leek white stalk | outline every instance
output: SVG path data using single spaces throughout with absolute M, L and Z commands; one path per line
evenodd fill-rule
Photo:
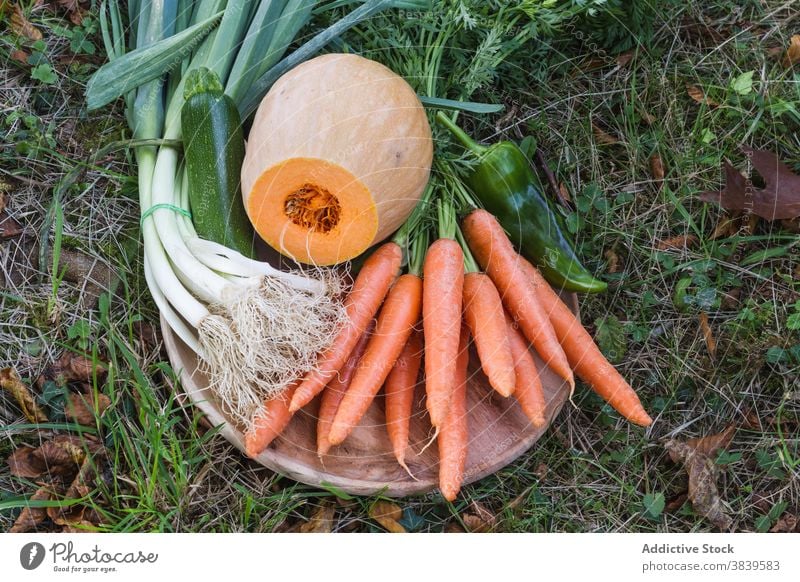
M 251 5 L 235 0 L 137 0 L 129 2 L 132 52 L 126 54 L 117 1 L 113 0 L 109 10 L 103 2 L 101 32 L 111 62 L 100 69 L 86 88 L 90 108 L 99 107 L 124 94 L 128 107 L 128 118 L 136 139 L 170 140 L 169 145 L 136 147 L 146 279 L 158 309 L 178 337 L 198 355 L 199 363 L 211 381 L 211 389 L 230 418 L 247 428 L 264 399 L 273 397 L 314 366 L 317 354 L 326 349 L 347 316 L 340 299 L 345 284 L 334 270 L 286 273 L 216 243 L 199 238 L 189 217 L 188 181 L 175 140 L 181 139 L 180 116 L 185 75 L 192 69 L 205 65 L 216 71 L 241 111 L 250 111 L 259 94 L 263 95 L 279 74 L 306 59 L 348 28 L 392 4 L 392 0 L 369 0 L 287 58 L 280 60 L 314 8 L 314 0 L 258 0 Z M 113 79 L 122 79 L 120 92 L 115 94 Z

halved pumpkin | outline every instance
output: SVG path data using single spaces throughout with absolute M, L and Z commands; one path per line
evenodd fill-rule
M 245 209 L 258 234 L 270 245 L 283 254 L 301 262 L 328 266 L 355 257 L 372 245 L 388 237 L 404 222 L 421 196 L 428 181 L 432 159 L 431 130 L 422 104 L 406 81 L 381 64 L 353 54 L 327 54 L 303 63 L 279 79 L 260 103 L 250 132 L 241 176 Z

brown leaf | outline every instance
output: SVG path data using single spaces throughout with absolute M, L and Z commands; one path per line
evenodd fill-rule
M 462 521 L 467 531 L 473 533 L 487 533 L 493 530 L 496 525 L 496 516 L 484 506 L 473 500 L 468 512 L 461 515 Z
M 659 153 L 655 153 L 650 157 L 649 162 L 650 170 L 654 180 L 658 182 L 663 182 L 665 176 L 664 163 Z
M 23 228 L 20 223 L 10 216 L 4 211 L 0 211 L 0 240 L 8 239 L 19 235 L 23 233 Z
M 700 453 L 710 457 L 715 457 L 719 451 L 724 449 L 731 443 L 736 431 L 735 425 L 730 425 L 721 432 L 713 435 L 688 439 L 685 443 Z
M 8 532 L 13 533 L 23 533 L 37 530 L 47 518 L 47 508 L 25 506 Z M 38 489 L 30 499 L 30 501 L 48 501 L 54 499 L 54 493 L 50 488 L 45 486 Z
M 672 439 L 666 442 L 664 446 L 673 462 L 682 463 L 689 476 L 688 498 L 697 513 L 704 516 L 713 524 L 721 530 L 728 531 L 732 524 L 732 520 L 725 512 L 716 485 L 718 467 L 714 461 L 714 457 L 718 451 L 727 446 L 731 441 L 735 432 L 735 428 L 732 424 L 721 433 L 704 437 L 691 439 L 683 442 Z
M 733 216 L 723 215 L 720 216 L 713 232 L 710 237 L 711 240 L 716 240 L 719 238 L 725 238 L 735 234 L 740 224 L 740 219 L 741 217 L 739 212 L 735 212 Z
M 651 126 L 655 123 L 656 119 L 652 114 L 645 110 L 639 108 L 639 112 L 642 120 L 645 125 Z
M 107 371 L 105 365 L 101 362 L 97 362 L 68 351 L 62 354 L 60 358 L 45 368 L 44 373 L 37 378 L 37 385 L 41 388 L 46 381 L 52 381 L 62 387 L 71 382 L 91 382 L 95 373 L 99 377 L 104 376 Z
M 733 166 L 725 161 L 724 168 L 726 179 L 725 189 L 719 191 L 702 192 L 698 197 L 705 202 L 714 202 L 727 209 L 748 211 L 767 220 L 788 219 L 800 216 L 800 176 L 794 173 L 771 152 L 743 147 L 744 152 L 751 158 L 753 166 L 764 179 L 766 186 L 762 189 L 753 187 L 752 182 L 747 179 Z
M 706 96 L 703 90 L 699 86 L 687 83 L 686 88 L 688 95 L 695 101 L 702 104 L 705 104 L 711 107 L 716 107 L 720 104 L 714 100 Z
M 791 38 L 782 62 L 784 67 L 789 68 L 795 64 L 800 63 L 800 35 L 793 35 Z
M 26 418 L 32 423 L 43 423 L 48 421 L 47 416 L 37 404 L 28 386 L 24 384 L 16 371 L 12 368 L 5 368 L 0 371 L 0 387 L 11 394 L 17 402 Z
M 702 311 L 699 316 L 699 324 L 706 344 L 707 350 L 712 359 L 716 358 L 717 343 L 709 323 L 708 313 Z
M 12 31 L 19 36 L 27 38 L 32 41 L 37 41 L 43 38 L 41 31 L 37 28 L 27 19 L 19 5 L 15 3 L 12 7 L 12 11 L 9 20 L 9 24 Z
M 622 67 L 626 66 L 632 59 L 634 55 L 634 51 L 628 51 L 617 55 L 616 60 L 617 66 Z
M 61 531 L 63 533 L 95 533 L 98 529 L 96 524 L 88 520 L 83 520 L 77 523 L 66 523 L 63 527 Z
M 46 476 L 71 481 L 77 473 L 85 458 L 87 450 L 91 454 L 98 452 L 102 447 L 95 441 L 71 435 L 61 434 L 35 448 L 23 446 L 14 451 L 7 460 L 12 475 L 34 479 L 39 479 Z
M 378 501 L 369 509 L 369 516 L 390 533 L 406 533 L 405 528 L 398 522 L 402 517 L 402 509 L 396 504 L 384 501 Z
M 561 200 L 567 203 L 567 204 L 571 204 L 572 201 L 570 193 L 568 189 L 563 182 L 558 185 Z
M 88 392 L 87 394 L 75 393 L 70 393 L 67 398 L 65 405 L 65 414 L 67 419 L 82 425 L 91 426 L 95 424 L 96 417 L 101 417 L 112 401 L 106 394 L 99 393 L 95 396 L 94 392 Z
M 693 234 L 682 234 L 684 235 L 679 235 L 660 241 L 657 245 L 657 250 L 665 250 L 689 248 L 696 244 L 699 240 L 697 236 Z
M 769 532 L 776 533 L 789 533 L 798 531 L 798 524 L 800 524 L 800 520 L 796 515 L 789 513 L 784 513 Z
M 665 512 L 672 512 L 676 511 L 682 507 L 688 498 L 688 492 L 682 492 L 667 502 L 665 506 Z
M 608 63 L 607 59 L 598 57 L 593 57 L 583 62 L 579 67 L 579 71 L 585 73 L 586 73 L 605 67 Z
M 22 234 L 22 226 L 6 212 L 6 195 L 4 191 L 6 185 L 4 182 L 0 182 L 0 240 L 2 240 Z M 11 53 L 11 59 L 15 58 L 14 53 L 23 51 L 15 51 Z
M 332 532 L 334 523 L 335 507 L 332 505 L 321 505 L 314 513 L 307 522 L 302 523 L 296 530 L 301 533 L 328 533 Z
M 793 219 L 785 219 L 781 220 L 781 227 L 785 230 L 791 233 L 796 234 L 800 234 L 800 217 Z
M 463 527 L 459 523 L 455 522 L 451 522 L 446 525 L 445 529 L 445 533 L 466 533 Z
M 81 25 L 86 14 L 86 12 L 80 4 L 79 0 L 57 0 L 58 4 L 62 6 L 66 11 L 69 19 L 74 25 L 79 26 Z
M 620 139 L 604 130 L 602 127 L 593 121 L 592 122 L 592 127 L 594 135 L 596 140 L 601 143 L 607 145 L 613 145 L 619 143 Z
M 737 310 L 740 306 L 740 302 L 741 288 L 734 288 L 726 292 L 723 292 L 721 299 L 720 307 L 725 310 Z
M 98 464 L 103 463 L 105 458 L 103 454 L 98 454 L 92 457 L 87 455 L 83 460 L 80 469 L 63 496 L 65 500 L 79 499 L 88 496 L 93 487 Z M 68 526 L 85 523 L 97 525 L 86 518 L 90 516 L 86 506 L 81 504 L 58 506 L 49 507 L 47 511 L 50 518 L 55 524 L 62 526 Z M 91 513 L 93 517 L 97 518 L 97 514 Z
M 28 59 L 30 55 L 26 51 L 19 49 L 15 49 L 10 54 L 10 58 L 20 63 L 28 65 Z
M 604 252 L 604 256 L 607 261 L 608 265 L 607 270 L 608 273 L 618 273 L 621 269 L 621 262 L 619 257 L 613 249 L 609 249 Z

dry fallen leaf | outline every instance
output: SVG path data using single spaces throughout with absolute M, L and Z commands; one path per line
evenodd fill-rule
M 77 473 L 85 458 L 87 451 L 91 454 L 97 454 L 102 448 L 97 442 L 88 438 L 62 434 L 55 437 L 51 440 L 44 442 L 37 448 L 26 446 L 19 447 L 8 457 L 7 461 L 12 475 L 33 479 L 41 479 L 48 476 L 52 479 L 57 478 L 70 482 Z
M 613 249 L 609 249 L 604 252 L 604 256 L 607 262 L 607 272 L 612 274 L 621 271 L 621 262 L 619 257 Z
M 739 227 L 740 219 L 740 212 L 736 212 L 731 216 L 722 214 L 719 218 L 713 232 L 710 237 L 711 240 L 716 240 L 720 238 L 726 238 L 735 234 Z
M 707 350 L 712 359 L 716 359 L 716 351 L 717 347 L 716 340 L 710 327 L 708 315 L 706 312 L 701 312 L 699 316 L 699 324 L 706 344 Z
M 21 445 L 7 460 L 12 475 L 35 480 L 42 486 L 31 499 L 66 500 L 79 500 L 89 495 L 98 477 L 108 484 L 108 464 L 105 450 L 100 442 L 93 437 L 82 438 L 74 435 L 60 434 L 36 448 Z M 74 503 L 42 508 L 25 508 L 16 523 L 17 531 L 27 531 L 37 528 L 48 516 L 53 525 L 61 526 L 62 531 L 92 531 L 102 522 L 98 512 L 80 503 Z
M 72 393 L 68 395 L 65 404 L 65 414 L 67 419 L 82 425 L 90 426 L 95 424 L 95 418 L 103 415 L 111 402 L 110 398 L 105 394 L 99 393 L 95 396 L 94 392 L 88 392 L 87 394 L 77 393 Z
M 798 525 L 800 525 L 800 520 L 796 515 L 786 512 L 777 521 L 775 525 L 771 528 L 770 532 L 775 533 L 789 533 L 798 531 Z
M 3 240 L 17 236 L 23 232 L 22 226 L 6 212 L 7 198 L 5 192 L 2 191 L 2 187 L 6 184 L 0 183 L 0 240 Z M 14 59 L 14 53 L 10 56 Z
M 655 153 L 650 157 L 649 162 L 650 169 L 654 180 L 659 183 L 663 182 L 665 176 L 664 163 L 659 153 Z
M 735 168 L 726 161 L 724 168 L 726 177 L 724 190 L 719 191 L 709 191 L 701 193 L 698 197 L 703 201 L 716 203 L 728 210 L 739 210 L 748 211 L 767 220 L 788 219 L 800 216 L 800 175 L 795 174 L 772 153 L 766 151 L 744 147 L 743 151 L 751 159 L 753 167 L 765 180 L 765 188 L 761 189 L 753 187 L 752 182 L 746 178 Z
M 19 49 L 14 49 L 9 55 L 11 59 L 23 64 L 28 65 L 28 59 L 30 56 L 26 51 Z
M 26 418 L 32 423 L 41 423 L 49 421 L 47 416 L 38 405 L 28 386 L 24 384 L 16 371 L 12 368 L 5 368 L 0 371 L 0 387 L 10 393 L 17 402 Z
M 641 117 L 643 123 L 648 126 L 652 126 L 655 123 L 656 119 L 652 114 L 645 110 L 639 108 L 639 113 Z
M 496 516 L 489 511 L 485 506 L 475 501 L 469 507 L 469 511 L 462 514 L 461 519 L 467 531 L 473 533 L 487 533 L 493 530 L 496 525 Z
M 37 41 L 43 38 L 41 31 L 37 28 L 27 19 L 19 5 L 15 3 L 12 7 L 12 11 L 9 20 L 10 28 L 19 36 L 25 37 L 32 41 Z
M 688 498 L 686 491 L 677 495 L 666 503 L 664 511 L 668 512 L 672 512 L 676 511 L 682 507 Z
M 62 497 L 67 500 L 79 499 L 88 496 L 92 489 L 96 475 L 97 468 L 106 461 L 103 453 L 85 457 L 77 474 Z M 47 512 L 49 517 L 55 524 L 66 527 L 79 525 L 93 527 L 99 524 L 99 516 L 92 512 L 84 504 L 76 504 L 72 505 L 48 507 Z
M 781 226 L 784 230 L 794 234 L 800 234 L 800 217 L 793 219 L 785 219 L 781 220 Z
M 732 424 L 721 433 L 704 437 L 691 439 L 683 442 L 672 439 L 666 442 L 664 446 L 674 463 L 681 462 L 689 475 L 688 497 L 695 511 L 706 518 L 719 529 L 725 531 L 729 530 L 732 524 L 732 520 L 725 512 L 717 488 L 716 483 L 718 468 L 714 461 L 717 452 L 727 446 L 731 441 L 736 429 Z
M 390 533 L 406 533 L 405 528 L 398 522 L 402 517 L 402 509 L 394 503 L 383 501 L 378 501 L 369 509 L 369 516 Z
M 795 64 L 800 63 L 800 35 L 793 35 L 791 38 L 782 62 L 784 67 L 789 68 Z
M 302 523 L 296 530 L 301 533 L 328 533 L 332 532 L 334 523 L 335 507 L 332 505 L 321 505 L 314 513 L 307 522 Z
M 696 244 L 699 240 L 697 236 L 693 234 L 682 234 L 684 235 L 679 235 L 660 241 L 657 245 L 657 250 L 665 250 L 689 248 Z
M 593 121 L 592 122 L 592 127 L 594 135 L 596 140 L 601 143 L 607 145 L 613 145 L 619 143 L 620 139 L 604 130 L 602 127 Z
M 686 88 L 688 95 L 695 101 L 699 103 L 708 105 L 711 107 L 715 107 L 719 105 L 716 101 L 706 96 L 703 90 L 699 86 L 687 83 Z
M 47 508 L 26 506 L 22 510 L 9 531 L 9 533 L 24 533 L 38 530 L 39 528 L 48 517 Z M 51 488 L 44 486 L 38 489 L 30 499 L 30 501 L 48 501 L 54 499 L 54 493 Z
M 82 356 L 67 351 L 63 353 L 61 357 L 50 365 L 46 367 L 44 371 L 37 379 L 37 384 L 41 389 L 46 381 L 53 381 L 57 385 L 62 387 L 71 382 L 91 382 L 94 374 L 101 378 L 107 371 L 102 362 L 95 362 Z
M 572 203 L 571 195 L 568 189 L 563 182 L 558 185 L 561 200 L 568 204 Z
M 618 55 L 616 58 L 616 63 L 618 67 L 623 67 L 627 65 L 632 59 L 634 55 L 634 51 L 628 51 Z
M 0 214 L 0 240 L 8 239 L 22 234 L 24 228 L 15 219 L 11 217 L 3 210 Z
M 85 9 L 81 5 L 80 0 L 57 0 L 57 2 L 66 12 L 71 22 L 77 26 L 81 25 L 86 13 Z

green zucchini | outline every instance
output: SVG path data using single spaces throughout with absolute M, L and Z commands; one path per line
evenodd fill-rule
M 207 68 L 199 68 L 190 72 L 186 79 L 184 95 L 185 99 L 181 114 L 184 150 L 192 217 L 198 236 L 221 244 L 253 258 L 254 231 L 245 211 L 241 193 L 240 174 L 245 152 L 245 144 L 240 116 L 234 101 L 224 93 L 223 86 L 215 73 Z

